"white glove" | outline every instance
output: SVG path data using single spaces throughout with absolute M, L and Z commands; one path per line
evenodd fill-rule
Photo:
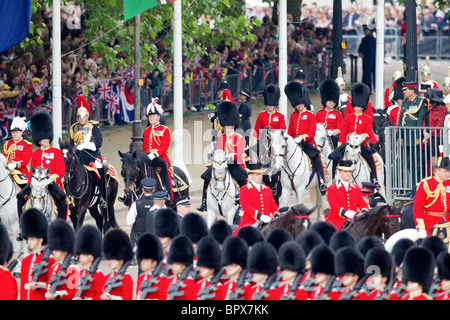
M 427 236 L 427 231 L 425 230 L 420 230 L 419 228 L 418 233 L 418 235 L 420 239 L 425 239 Z
M 48 178 L 44 180 L 43 185 L 46 186 L 50 185 L 53 181 L 49 178 Z
M 80 151 L 84 149 L 85 145 L 84 144 L 81 144 L 77 145 L 77 150 L 81 150 Z
M 327 136 L 329 136 L 330 137 L 335 135 L 333 131 L 331 130 L 327 130 Z
M 149 155 L 148 153 L 148 157 L 151 161 L 152 160 L 157 157 L 156 156 L 154 153 L 150 153 Z
M 11 171 L 17 168 L 17 164 L 15 163 L 8 163 L 7 166 L 7 168 Z
M 294 141 L 298 144 L 302 141 L 302 138 L 301 137 L 297 137 L 293 139 L 295 140 Z
M 356 214 L 356 212 L 351 210 L 349 210 L 344 214 L 347 218 L 352 219 L 353 219 Z
M 208 116 L 209 119 L 212 119 L 215 115 L 215 113 L 209 113 Z
M 272 220 L 270 216 L 266 215 L 262 215 L 260 219 L 262 222 L 267 223 L 268 223 Z

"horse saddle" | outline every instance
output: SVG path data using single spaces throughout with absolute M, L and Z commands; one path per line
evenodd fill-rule
M 106 164 L 105 168 L 107 169 L 106 174 L 108 177 L 115 179 L 120 185 L 120 182 L 118 178 L 117 173 L 114 167 L 110 164 Z M 99 180 L 101 179 L 101 177 L 97 167 L 95 166 L 93 162 L 90 162 L 89 165 L 84 165 L 87 170 L 94 173 L 98 181 Z
M 189 187 L 187 183 L 180 177 L 171 170 L 170 169 L 171 176 L 172 188 L 173 192 L 179 192 L 184 190 L 188 188 Z
M 15 169 L 10 172 L 12 173 L 10 173 L 14 181 L 17 185 L 25 185 L 28 183 L 28 179 L 26 175 L 23 174 L 19 171 Z
M 448 247 L 449 246 L 450 238 L 450 221 L 445 221 L 447 222 L 442 222 L 435 225 L 432 233 L 432 236 L 436 236 L 443 240 L 443 241 L 447 246 Z

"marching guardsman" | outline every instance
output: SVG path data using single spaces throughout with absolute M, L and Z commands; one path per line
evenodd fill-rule
M 406 293 L 400 300 L 433 300 L 433 298 L 428 295 L 433 280 L 435 264 L 435 259 L 433 253 L 427 248 L 415 246 L 409 249 L 405 254 L 403 265 L 403 271 L 402 282 L 406 287 L 405 289 Z
M 178 235 L 172 240 L 167 261 L 170 265 L 171 275 L 168 279 L 170 283 L 167 292 L 167 300 L 197 300 L 197 287 L 195 281 L 192 277 L 193 267 L 194 251 L 192 243 L 190 239 L 183 235 Z
M 438 270 L 438 276 L 440 281 L 440 285 L 441 293 L 434 300 L 450 300 L 450 254 L 446 252 L 441 252 L 438 256 L 436 260 L 436 266 Z
M 224 133 L 219 136 L 216 147 L 217 150 L 224 150 L 230 159 L 227 164 L 230 173 L 233 178 L 240 187 L 245 185 L 247 177 L 246 169 L 246 163 L 249 159 L 245 151 L 245 138 L 240 134 L 235 132 L 235 129 L 239 127 L 240 118 L 237 107 L 232 101 L 222 101 L 217 107 L 216 113 L 217 113 L 220 124 L 224 129 Z M 206 211 L 206 197 L 207 189 L 211 179 L 212 172 L 212 168 L 211 164 L 208 164 L 208 169 L 200 176 L 204 180 L 203 187 L 203 191 L 202 195 L 201 206 L 196 209 L 199 211 Z
M 47 285 L 49 272 L 50 267 L 54 264 L 54 260 L 50 255 L 50 250 L 46 247 L 47 241 L 48 221 L 44 214 L 39 210 L 35 208 L 30 208 L 23 213 L 20 222 L 22 232 L 22 236 L 27 242 L 27 246 L 30 252 L 30 254 L 22 259 L 20 281 L 20 300 L 45 300 L 45 289 Z
M 194 251 L 195 253 L 197 249 L 197 245 L 202 238 L 208 236 L 209 232 L 205 218 L 198 213 L 190 212 L 183 217 L 180 221 L 180 234 L 188 237 L 191 241 L 193 245 Z M 195 256 L 194 260 L 195 263 L 196 257 Z M 195 264 L 194 262 L 194 268 Z
M 53 139 L 53 123 L 50 115 L 46 113 L 35 113 L 30 118 L 30 129 L 32 136 L 34 142 L 39 148 L 32 153 L 30 168 L 38 167 L 49 168 L 48 190 L 55 202 L 58 212 L 57 216 L 62 219 L 67 220 L 67 203 L 62 180 L 65 173 L 65 165 L 63 156 L 61 150 L 50 145 Z M 17 193 L 19 220 L 24 206 L 31 193 L 31 188 L 29 184 Z M 29 177 L 29 183 L 32 177 Z
M 223 297 L 224 300 L 243 300 L 247 287 L 250 284 L 246 281 L 247 269 L 247 262 L 249 247 L 247 243 L 243 238 L 232 236 L 228 236 L 223 243 L 221 254 L 221 265 L 225 267 L 225 272 L 228 278 L 219 289 L 219 296 Z
M 160 123 L 160 118 L 163 113 L 163 110 L 158 98 L 153 98 L 151 103 L 147 107 L 147 114 L 150 125 L 143 131 L 143 139 L 142 152 L 148 154 L 148 158 L 152 161 L 152 166 L 166 166 L 163 176 L 163 182 L 166 193 L 167 191 L 173 201 L 173 193 L 171 183 L 171 170 L 172 164 L 168 154 L 168 150 L 171 142 L 171 133 L 169 128 Z M 152 160 L 159 158 L 165 162 L 157 161 Z
M 165 274 L 165 270 L 163 249 L 160 241 L 158 237 L 151 232 L 144 233 L 139 239 L 138 238 L 136 256 L 142 273 L 138 276 L 136 290 L 136 300 L 165 300 L 167 297 L 167 290 L 169 283 L 167 276 Z
M 247 262 L 248 271 L 252 274 L 252 285 L 247 288 L 245 295 L 245 300 L 268 300 L 269 296 L 268 291 L 271 285 L 276 280 L 278 264 L 277 252 L 272 244 L 265 241 L 263 242 L 259 242 L 253 245 L 248 255 Z
M 358 210 L 362 212 L 363 214 L 368 211 L 368 206 L 363 197 L 361 189 L 359 186 L 350 182 L 351 176 L 353 169 L 351 160 L 342 160 L 337 167 L 338 171 L 339 180 L 328 187 L 327 196 L 328 203 L 330 204 L 330 210 L 326 222 L 330 222 L 334 226 L 336 230 L 340 230 L 346 221 L 354 218 Z
M 429 87 L 435 89 L 439 89 L 437 82 L 431 79 L 431 70 L 430 66 L 429 57 L 427 56 L 425 60 L 425 64 L 422 69 L 421 72 L 421 80 L 420 85 L 425 84 L 425 85 L 429 85 Z
M 448 212 L 450 207 L 450 161 L 448 157 L 440 157 L 434 175 L 421 181 L 418 186 L 415 194 L 413 206 L 414 219 L 416 226 L 421 230 L 425 230 L 427 235 L 430 236 L 433 232 L 433 230 L 437 224 L 447 221 Z
M 420 127 L 424 125 L 425 118 L 428 113 L 428 101 L 425 99 L 418 96 L 417 82 L 408 82 L 404 81 L 403 86 L 404 99 L 402 102 L 398 125 L 408 127 Z M 405 153 L 406 164 L 410 170 L 409 170 L 412 180 L 412 186 L 414 187 L 422 178 L 420 175 L 420 168 L 423 164 L 420 163 L 419 156 L 421 152 L 421 142 L 420 138 L 414 139 L 415 133 L 414 129 L 406 129 L 401 136 L 400 134 L 400 142 L 402 146 L 406 148 Z
M 346 91 L 346 84 L 343 77 L 342 72 L 342 68 L 338 67 L 337 73 L 337 77 L 335 80 L 339 87 L 339 99 L 337 104 L 335 108 L 336 110 L 341 112 L 343 116 L 348 102 L 351 102 L 352 98 L 350 97 Z
M 343 290 L 331 290 L 330 295 L 329 294 L 331 300 L 367 300 L 368 297 L 366 292 L 360 289 L 365 279 L 364 258 L 357 249 L 349 247 L 341 247 L 335 254 L 335 268 L 336 276 L 342 277 L 342 282 Z
M 259 113 L 255 122 L 253 134 L 250 143 L 251 147 L 252 146 L 256 145 L 259 139 L 260 130 L 264 130 L 266 127 L 270 127 L 271 130 L 275 130 L 280 129 L 286 130 L 286 123 L 284 115 L 276 110 L 278 106 L 280 97 L 280 89 L 277 85 L 268 84 L 264 89 L 263 95 L 264 97 L 264 103 L 268 110 Z
M 316 131 L 317 123 L 315 114 L 309 110 L 306 106 L 307 101 L 304 87 L 299 82 L 291 81 L 285 86 L 284 90 L 292 106 L 296 110 L 291 114 L 288 129 L 288 134 L 294 138 L 294 140 L 297 144 L 301 144 L 303 150 L 309 157 L 314 168 L 318 174 L 319 186 L 320 192 L 325 195 L 327 187 L 325 183 L 323 166 L 319 151 L 316 146 L 314 138 Z
M 91 120 L 91 109 L 86 99 L 82 94 L 77 97 L 77 115 L 78 121 L 70 127 L 70 134 L 71 144 L 73 141 L 75 148 L 75 154 L 80 161 L 80 162 L 98 172 L 98 176 L 96 173 L 96 179 L 100 192 L 100 206 L 105 209 L 106 205 L 106 173 L 102 156 L 100 151 L 103 141 L 103 136 L 98 121 Z
M 402 106 L 402 102 L 404 98 L 403 90 L 403 83 L 406 79 L 404 77 L 400 77 L 392 84 L 393 88 L 393 92 L 390 96 L 391 105 L 386 109 L 386 114 L 388 117 L 388 121 L 394 126 L 398 126 L 399 124 L 400 115 Z
M 371 300 L 380 299 L 384 295 L 386 295 L 386 300 L 388 298 L 388 294 L 390 290 L 390 284 L 393 258 L 390 253 L 383 248 L 371 248 L 367 253 L 365 257 L 365 270 L 369 270 L 369 268 L 374 268 L 370 266 L 375 266 L 379 268 L 379 272 L 374 273 L 370 278 L 370 288 L 372 288 L 368 294 L 368 299 Z
M 100 231 L 96 226 L 90 225 L 84 225 L 75 233 L 75 253 L 78 257 L 79 266 L 81 266 L 80 277 L 76 285 L 76 292 L 74 300 L 79 300 L 83 299 L 92 300 L 100 300 L 104 282 L 104 275 L 98 266 L 102 258 L 102 235 Z
M 61 219 L 56 219 L 48 226 L 48 247 L 52 254 L 55 262 L 49 269 L 49 273 L 45 297 L 48 300 L 72 300 L 76 292 L 75 285 L 75 278 L 74 276 L 77 271 L 76 267 L 71 265 L 71 259 L 74 252 L 75 237 L 73 229 L 67 222 Z
M 28 176 L 30 175 L 30 171 L 27 166 L 31 159 L 32 151 L 32 147 L 31 143 L 23 139 L 23 132 L 27 129 L 27 125 L 23 118 L 19 117 L 15 117 L 12 121 L 10 129 L 12 140 L 6 141 L 3 147 L 5 156 L 7 160 L 7 167 L 10 171 L 15 181 L 19 186 L 21 188 L 25 187 L 28 181 Z
M 392 104 L 392 96 L 394 92 L 395 88 L 395 84 L 399 78 L 404 78 L 403 63 L 403 61 L 399 61 L 399 68 L 393 73 L 392 80 L 392 84 L 390 87 L 386 88 L 384 96 L 384 101 L 385 109 L 388 109 Z
M 329 159 L 333 159 L 333 179 L 334 177 L 335 169 L 338 161 L 342 159 L 344 154 L 347 143 L 348 134 L 360 134 L 366 139 L 361 145 L 361 155 L 366 161 L 370 169 L 371 182 L 372 182 L 378 186 L 376 167 L 373 155 L 374 151 L 371 149 L 369 144 L 376 144 L 377 140 L 373 132 L 372 125 L 372 119 L 366 114 L 364 112 L 367 108 L 369 97 L 369 89 L 366 84 L 356 83 L 352 89 L 352 105 L 355 111 L 355 112 L 348 115 L 344 120 L 344 124 L 342 132 L 339 139 L 338 148 L 329 155 Z
M 133 296 L 133 280 L 131 275 L 127 273 L 127 269 L 133 257 L 133 250 L 129 236 L 122 230 L 117 229 L 110 229 L 105 235 L 103 241 L 103 257 L 108 260 L 112 272 L 105 276 L 105 280 L 100 298 L 102 300 L 132 300 Z
M 263 174 L 263 170 L 260 163 L 248 165 L 248 174 L 249 176 L 248 183 L 240 188 L 240 192 L 239 201 L 243 214 L 237 227 L 232 234 L 236 235 L 241 228 L 245 226 L 252 225 L 259 221 L 266 223 L 270 222 L 275 217 L 279 215 L 279 209 L 274 199 L 271 189 L 263 184 L 262 185 Z
M 445 79 L 444 77 L 443 85 L 444 95 L 445 97 L 449 97 L 450 95 L 450 66 L 447 66 L 447 73 Z
M 222 285 L 221 275 L 222 277 L 224 273 L 224 269 L 221 268 L 220 259 L 221 261 L 221 250 L 218 242 L 210 236 L 205 236 L 198 243 L 196 251 L 197 263 L 197 267 L 199 271 L 199 279 L 197 279 L 197 295 L 199 300 L 224 300 L 224 297 L 218 294 L 224 292 L 217 289 Z
M 279 259 L 279 265 L 281 273 L 281 281 L 269 290 L 269 300 L 280 300 L 283 295 L 287 297 L 290 293 L 292 287 L 297 280 L 299 283 L 305 271 L 306 257 L 303 248 L 296 242 L 292 240 L 286 242 L 281 245 L 278 251 Z M 284 230 L 283 228 L 278 230 Z
M 11 273 L 11 272 L 7 267 L 8 263 L 12 257 L 13 253 L 12 244 L 7 231 L 4 225 L 0 222 L 0 288 L 1 286 L 0 295 L 0 300 L 18 300 L 18 285 L 16 280 Z
M 335 81 L 327 79 L 322 82 L 320 86 L 320 93 L 321 101 L 323 108 L 316 113 L 316 117 L 317 123 L 322 124 L 327 131 L 327 134 L 330 138 L 333 144 L 334 148 L 337 148 L 340 133 L 341 133 L 343 125 L 343 116 L 341 112 L 335 109 L 339 102 L 340 90 L 338 85 Z

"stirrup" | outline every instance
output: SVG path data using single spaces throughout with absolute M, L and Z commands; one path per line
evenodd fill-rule
M 106 209 L 105 208 L 107 207 L 106 202 L 104 199 L 101 199 L 99 203 L 100 208 Z
M 319 187 L 319 189 L 322 195 L 325 195 L 327 190 L 327 185 L 325 183 L 321 183 Z

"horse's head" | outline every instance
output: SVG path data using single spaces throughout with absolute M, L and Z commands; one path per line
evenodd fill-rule
M 135 150 L 134 152 L 123 153 L 119 150 L 118 153 L 121 158 L 122 165 L 121 166 L 121 175 L 124 180 L 124 189 L 125 193 L 133 192 L 136 186 L 140 171 L 140 164 L 141 160 L 138 156 L 138 154 Z
M 49 182 L 49 178 L 48 174 L 49 172 L 49 168 L 45 169 L 42 167 L 33 167 L 31 170 L 31 179 L 30 183 L 31 187 L 31 198 L 34 200 L 39 200 L 38 203 L 43 203 L 42 201 L 45 197 L 45 193 L 47 193 L 48 186 Z M 38 208 L 38 209 L 42 210 L 45 208 L 39 208 L 39 206 L 34 203 L 34 207 Z
M 213 152 L 212 173 L 212 177 L 215 181 L 217 190 L 222 192 L 225 188 L 225 179 L 228 169 L 228 161 L 230 160 L 225 151 L 218 149 Z
M 287 142 L 289 138 L 286 134 L 284 130 L 280 129 L 274 131 L 270 134 L 272 142 L 272 148 L 273 154 L 275 158 L 275 167 L 277 171 L 278 171 L 282 170 L 287 149 Z
M 391 236 L 398 231 L 402 230 L 404 223 L 400 210 L 400 209 L 392 206 L 386 205 L 386 207 L 383 211 L 384 214 L 382 219 L 379 220 L 378 226 L 378 230 L 377 234 L 384 242 Z
M 309 229 L 311 225 L 311 222 L 309 217 L 310 215 L 316 208 L 309 209 L 305 206 L 302 204 L 300 204 L 293 206 L 290 210 L 294 216 L 295 220 L 294 227 L 296 234 L 298 234 L 304 231 Z
M 72 167 L 73 164 L 76 159 L 75 153 L 74 144 L 69 142 L 65 142 L 60 138 L 59 137 L 59 142 L 60 148 L 62 152 L 66 170 L 65 174 L 65 178 L 66 182 L 68 180 L 66 176 L 69 172 Z
M 361 145 L 362 143 L 365 139 L 362 135 L 358 134 L 351 134 L 349 135 L 348 136 L 348 143 L 345 149 L 345 153 L 346 157 L 347 160 L 351 160 L 354 162 L 358 161 L 358 159 L 361 153 Z
M 327 132 L 325 128 L 322 124 L 318 123 L 317 124 L 316 129 L 316 133 L 314 139 L 318 149 L 322 152 L 324 149 L 327 142 Z

